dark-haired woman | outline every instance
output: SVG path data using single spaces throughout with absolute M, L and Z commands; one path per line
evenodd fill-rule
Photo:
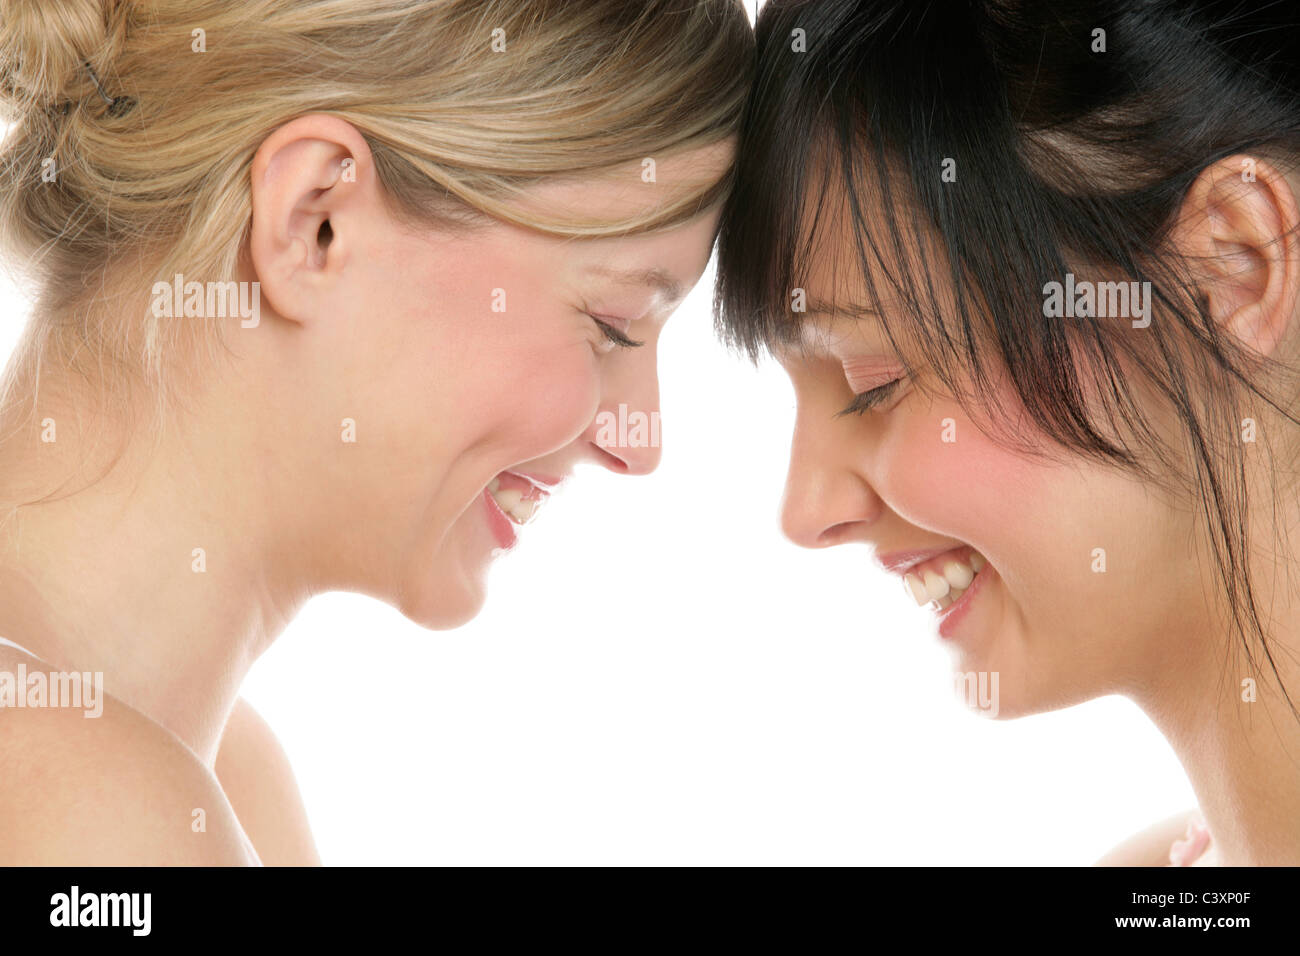
M 997 675 L 1002 717 L 1038 713 L 1111 693 L 1130 696 L 1164 733 L 1188 772 L 1200 806 L 1123 844 L 1102 862 L 1136 865 L 1300 865 L 1300 572 L 1300 557 L 1288 534 L 1297 524 L 1300 225 L 1300 22 L 1286 5 L 1044 3 L 768 2 L 758 19 L 759 72 L 742 139 L 738 185 L 723 219 L 717 304 L 722 334 L 755 356 L 768 349 L 790 374 L 799 402 L 783 516 L 785 533 L 807 548 L 862 542 L 935 613 L 961 673 Z

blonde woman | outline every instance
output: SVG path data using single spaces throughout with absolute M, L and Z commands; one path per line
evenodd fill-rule
M 0 154 L 0 232 L 37 305 L 5 376 L 0 431 L 0 673 L 103 674 L 97 720 L 70 706 L 14 707 L 0 715 L 0 862 L 91 864 L 294 864 L 318 862 L 295 785 L 271 733 L 237 696 L 244 673 L 312 594 L 342 589 L 374 595 L 430 629 L 458 626 L 480 609 L 485 568 L 579 461 L 634 475 L 655 468 L 658 449 L 609 446 L 595 423 L 602 408 L 656 408 L 655 343 L 664 321 L 705 268 L 727 186 L 753 41 L 739 0 L 427 0 L 261 0 L 257 2 L 7 2 L 0 3 L 0 89 L 13 126 Z

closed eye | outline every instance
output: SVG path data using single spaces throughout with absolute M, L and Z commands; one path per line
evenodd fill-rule
M 897 388 L 903 380 L 899 378 L 864 392 L 857 394 L 849 406 L 837 413 L 836 417 L 851 414 L 863 414 L 875 408 L 887 399 Z
M 588 313 L 593 322 L 597 325 L 607 341 L 621 348 L 634 348 L 644 346 L 644 342 L 632 339 L 612 325 Z

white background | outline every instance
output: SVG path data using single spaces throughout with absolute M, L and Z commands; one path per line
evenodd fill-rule
M 654 475 L 628 479 L 591 467 L 553 498 L 492 573 L 488 606 L 473 623 L 452 632 L 426 632 L 375 600 L 342 593 L 316 598 L 254 667 L 243 692 L 275 729 L 294 766 L 324 862 L 332 864 L 1087 864 L 1138 829 L 1196 803 L 1171 749 L 1138 709 L 1118 697 L 1012 722 L 983 719 L 954 700 L 948 659 L 929 620 L 893 579 L 872 568 L 862 547 L 805 552 L 781 538 L 776 519 L 794 410 L 791 388 L 775 364 L 758 369 L 721 349 L 712 336 L 709 313 L 712 268 L 664 331 L 660 349 L 664 461 Z M 0 276 L 0 357 L 7 358 L 28 311 L 22 292 Z

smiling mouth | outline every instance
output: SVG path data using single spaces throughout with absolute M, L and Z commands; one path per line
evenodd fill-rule
M 939 611 L 945 610 L 960 600 L 972 586 L 974 581 L 987 565 L 986 559 L 974 548 L 964 547 L 949 551 L 913 565 L 906 570 L 904 580 L 909 592 L 918 605 L 932 605 Z
M 487 490 L 498 507 L 511 521 L 518 525 L 523 525 L 532 520 L 548 493 L 530 479 L 512 472 L 502 472 L 489 483 Z

